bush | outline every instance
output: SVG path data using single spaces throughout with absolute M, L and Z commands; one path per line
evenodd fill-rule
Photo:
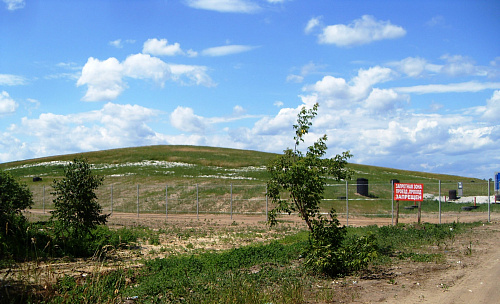
M 26 185 L 18 182 L 8 172 L 0 171 L 0 256 L 13 255 L 17 257 L 24 256 L 24 251 L 26 248 L 27 239 L 26 232 L 27 225 L 26 220 L 21 211 L 29 208 L 33 205 L 32 194 Z
M 86 242 L 92 239 L 91 231 L 99 225 L 105 224 L 109 215 L 102 214 L 102 208 L 97 201 L 97 196 L 95 192 L 102 184 L 104 178 L 93 175 L 90 166 L 86 160 L 82 159 L 76 159 L 64 168 L 64 173 L 65 177 L 60 181 L 54 180 L 53 185 L 54 190 L 51 194 L 55 196 L 54 203 L 54 209 L 51 219 L 56 221 L 55 227 L 57 233 L 63 241 L 67 241 L 68 246 L 84 247 Z

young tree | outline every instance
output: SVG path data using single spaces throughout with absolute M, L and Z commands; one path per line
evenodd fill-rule
M 97 226 L 106 223 L 109 215 L 102 214 L 102 208 L 97 201 L 97 196 L 95 192 L 102 184 L 104 178 L 96 176 L 92 172 L 89 163 L 83 159 L 73 159 L 75 160 L 64 168 L 64 178 L 58 181 L 54 179 L 53 186 L 54 191 L 51 194 L 55 196 L 54 203 L 55 210 L 51 212 L 52 218 L 57 220 L 59 224 L 60 232 L 66 232 L 69 236 L 77 239 L 88 234 L 93 229 Z
M 313 145 L 309 146 L 305 156 L 298 148 L 299 144 L 304 141 L 304 136 L 308 133 L 312 124 L 311 120 L 317 115 L 318 104 L 316 103 L 312 109 L 307 110 L 304 106 L 298 115 L 297 124 L 293 125 L 295 132 L 295 146 L 293 150 L 289 148 L 284 150 L 284 154 L 279 156 L 268 165 L 267 169 L 270 174 L 270 179 L 267 184 L 268 188 L 268 195 L 276 207 L 270 212 L 269 221 L 271 226 L 275 225 L 277 214 L 283 212 L 298 212 L 312 234 L 318 233 L 317 229 L 323 224 L 328 224 L 321 215 L 319 205 L 322 199 L 327 177 L 337 180 L 342 180 L 350 177 L 351 171 L 346 168 L 347 160 L 352 156 L 348 151 L 331 158 L 324 158 L 327 148 L 326 144 L 327 136 L 323 134 Z M 289 194 L 289 199 L 282 199 L 283 192 Z M 336 224 L 333 211 L 331 220 Z
M 347 239 L 345 227 L 341 227 L 334 209 L 330 211 L 329 218 L 323 216 L 320 212 L 320 205 L 327 179 L 343 180 L 349 178 L 353 172 L 346 168 L 347 160 L 352 156 L 348 151 L 330 158 L 324 158 L 327 148 L 326 144 L 327 135 L 320 137 L 313 145 L 309 146 L 305 155 L 297 149 L 312 125 L 311 120 L 317 115 L 318 103 L 311 109 L 302 108 L 298 115 L 297 124 L 293 125 L 295 132 L 295 149 L 284 149 L 284 154 L 279 156 L 268 165 L 267 169 L 270 174 L 270 179 L 267 184 L 268 188 L 268 195 L 276 207 L 270 211 L 269 222 L 271 226 L 277 224 L 277 214 L 284 212 L 297 212 L 305 222 L 310 232 L 309 243 L 305 260 L 305 265 L 315 271 L 331 275 L 360 270 L 376 255 L 376 244 L 373 236 Z

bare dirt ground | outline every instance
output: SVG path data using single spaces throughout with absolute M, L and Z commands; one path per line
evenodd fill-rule
M 500 233 L 500 214 L 492 214 L 490 218 L 491 224 L 487 224 L 460 235 L 448 242 L 428 249 L 430 253 L 444 252 L 445 260 L 438 263 L 411 262 L 403 260 L 393 266 L 382 266 L 364 274 L 321 283 L 316 289 L 330 289 L 334 296 L 329 303 L 500 303 Z M 214 234 L 203 237 L 183 239 L 178 237 L 162 239 L 160 245 L 140 244 L 139 249 L 106 263 L 84 260 L 50 263 L 36 265 L 38 274 L 48 282 L 66 274 L 84 276 L 93 272 L 118 267 L 139 267 L 139 258 L 158 257 L 161 246 L 169 245 L 178 248 L 187 248 L 189 243 L 193 248 L 224 249 L 256 242 L 253 238 L 238 238 L 233 240 L 239 244 L 218 237 Z M 240 233 L 247 229 L 261 227 L 263 231 L 269 231 L 265 221 L 265 216 L 237 215 L 198 215 L 173 215 L 139 214 L 114 213 L 109 222 L 110 227 L 137 226 L 145 226 L 157 229 L 167 226 L 182 229 L 193 228 L 211 230 L 223 230 L 227 233 Z M 480 221 L 488 222 L 487 213 L 458 213 L 456 214 L 442 214 L 441 223 Z M 349 217 L 348 222 L 350 226 L 381 225 L 391 225 L 392 218 L 379 218 Z M 283 222 L 290 230 L 303 228 L 303 224 L 297 216 L 282 217 Z M 438 214 L 426 214 L 421 217 L 423 222 L 439 223 Z M 264 232 L 258 236 L 262 242 L 274 238 L 271 231 L 268 235 Z M 399 219 L 400 223 L 416 223 L 416 217 L 407 217 Z M 39 216 L 42 210 L 30 210 L 30 216 Z M 340 217 L 341 224 L 347 224 L 347 219 Z M 28 273 L 32 266 L 24 266 L 24 271 Z M 227 230 L 228 227 L 237 227 L 237 230 Z M 0 279 L 5 278 L 5 273 L 0 273 Z

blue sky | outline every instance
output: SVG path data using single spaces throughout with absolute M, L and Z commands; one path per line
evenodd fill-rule
M 126 147 L 162 144 L 203 145 L 278 152 L 293 145 L 293 124 L 299 109 L 319 103 L 319 113 L 303 147 L 328 134 L 328 157 L 349 149 L 354 156 L 351 161 L 356 163 L 489 179 L 500 167 L 500 1 L 456 1 L 218 0 L 105 1 L 91 0 L 56 1 L 2 0 L 0 4 L 0 162 L 71 153 Z

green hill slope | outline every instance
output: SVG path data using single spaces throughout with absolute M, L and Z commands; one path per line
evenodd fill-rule
M 0 164 L 0 169 L 9 171 L 15 176 L 21 179 L 29 180 L 34 176 L 46 177 L 45 182 L 51 182 L 53 178 L 58 178 L 62 176 L 64 163 L 78 157 L 83 157 L 95 166 L 97 173 L 112 178 L 120 177 L 121 182 L 136 182 L 140 180 L 144 182 L 179 182 L 183 180 L 187 182 L 198 182 L 218 177 L 239 177 L 248 181 L 266 182 L 267 178 L 265 167 L 277 154 L 246 150 L 197 146 L 158 145 L 156 146 L 134 147 L 48 157 Z M 481 181 L 477 179 L 457 176 L 410 171 L 356 164 L 348 165 L 355 173 L 352 179 L 365 178 L 372 182 L 388 182 L 395 178 L 401 181 L 424 182 L 440 180 L 444 182 L 467 181 Z

